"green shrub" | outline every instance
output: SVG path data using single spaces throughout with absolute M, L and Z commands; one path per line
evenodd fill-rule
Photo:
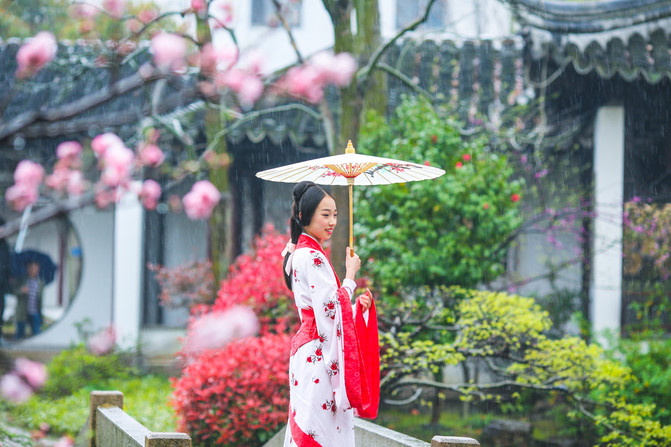
M 124 393 L 124 410 L 135 419 L 152 431 L 160 432 L 175 431 L 176 423 L 173 410 L 169 403 L 172 392 L 172 388 L 167 377 L 155 375 L 146 375 L 141 377 L 114 379 L 99 382 L 94 385 L 88 384 L 76 391 L 71 395 L 45 399 L 43 395 L 35 395 L 23 404 L 11 406 L 10 411 L 15 420 L 29 430 L 39 430 L 41 424 L 46 422 L 50 427 L 49 434 L 57 436 L 65 434 L 75 437 L 86 423 L 89 411 L 89 395 L 92 390 L 117 390 Z
M 95 389 L 111 379 L 128 379 L 133 371 L 124 363 L 123 354 L 115 353 L 99 356 L 88 352 L 84 344 L 80 344 L 59 353 L 47 366 L 48 374 L 48 379 L 40 394 L 50 399 L 55 399 L 73 394 L 82 388 Z

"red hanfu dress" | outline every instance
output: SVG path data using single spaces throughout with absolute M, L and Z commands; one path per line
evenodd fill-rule
M 354 312 L 351 301 L 355 286 L 355 282 L 346 278 L 342 285 L 318 242 L 307 234 L 301 234 L 291 260 L 291 279 L 295 302 L 301 316 L 301 327 L 292 340 L 289 376 L 290 380 L 290 400 L 289 419 L 284 446 L 315 447 L 354 447 L 354 421 L 355 411 L 358 416 L 372 418 L 376 417 L 379 400 L 379 350 L 377 324 L 374 303 L 368 311 L 367 322 L 358 302 Z

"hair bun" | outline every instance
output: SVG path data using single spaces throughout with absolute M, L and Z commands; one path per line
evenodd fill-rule
M 293 192 L 294 202 L 299 203 L 304 193 L 311 187 L 317 185 L 313 182 L 309 181 L 304 181 L 299 183 L 294 187 Z

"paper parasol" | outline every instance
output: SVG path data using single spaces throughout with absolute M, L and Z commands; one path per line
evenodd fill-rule
M 293 164 L 258 172 L 256 176 L 262 179 L 275 182 L 296 183 L 303 181 L 311 181 L 317 184 L 330 185 L 347 185 L 349 189 L 349 245 L 353 248 L 353 214 L 352 193 L 354 185 L 380 185 L 433 179 L 445 174 L 444 170 L 430 166 L 392 159 L 363 155 L 356 153 L 351 141 L 348 142 L 345 154 L 326 157 Z

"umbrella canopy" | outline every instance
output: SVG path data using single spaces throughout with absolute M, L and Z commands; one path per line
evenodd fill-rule
M 380 185 L 433 179 L 445 174 L 444 170 L 426 165 L 386 158 L 357 154 L 350 139 L 346 149 L 345 154 L 321 158 L 293 164 L 258 172 L 256 176 L 264 180 L 289 183 L 297 183 L 303 181 L 311 181 L 318 184 L 331 185 L 347 185 L 349 189 L 350 220 L 349 225 L 349 244 L 353 249 L 353 236 L 352 189 L 353 185 Z
M 53 281 L 58 267 L 52 260 L 48 254 L 35 250 L 25 250 L 20 252 L 11 254 L 10 264 L 11 274 L 12 278 L 23 278 L 27 277 L 27 264 L 31 262 L 37 262 L 39 266 L 39 278 L 44 282 L 45 286 Z
M 357 154 L 349 140 L 345 154 L 316 159 L 284 166 L 263 171 L 255 175 L 261 179 L 278 182 L 295 183 L 303 181 L 311 181 L 318 184 L 331 185 L 380 185 L 416 181 L 436 178 L 444 174 L 444 170 L 426 165 L 386 158 Z

